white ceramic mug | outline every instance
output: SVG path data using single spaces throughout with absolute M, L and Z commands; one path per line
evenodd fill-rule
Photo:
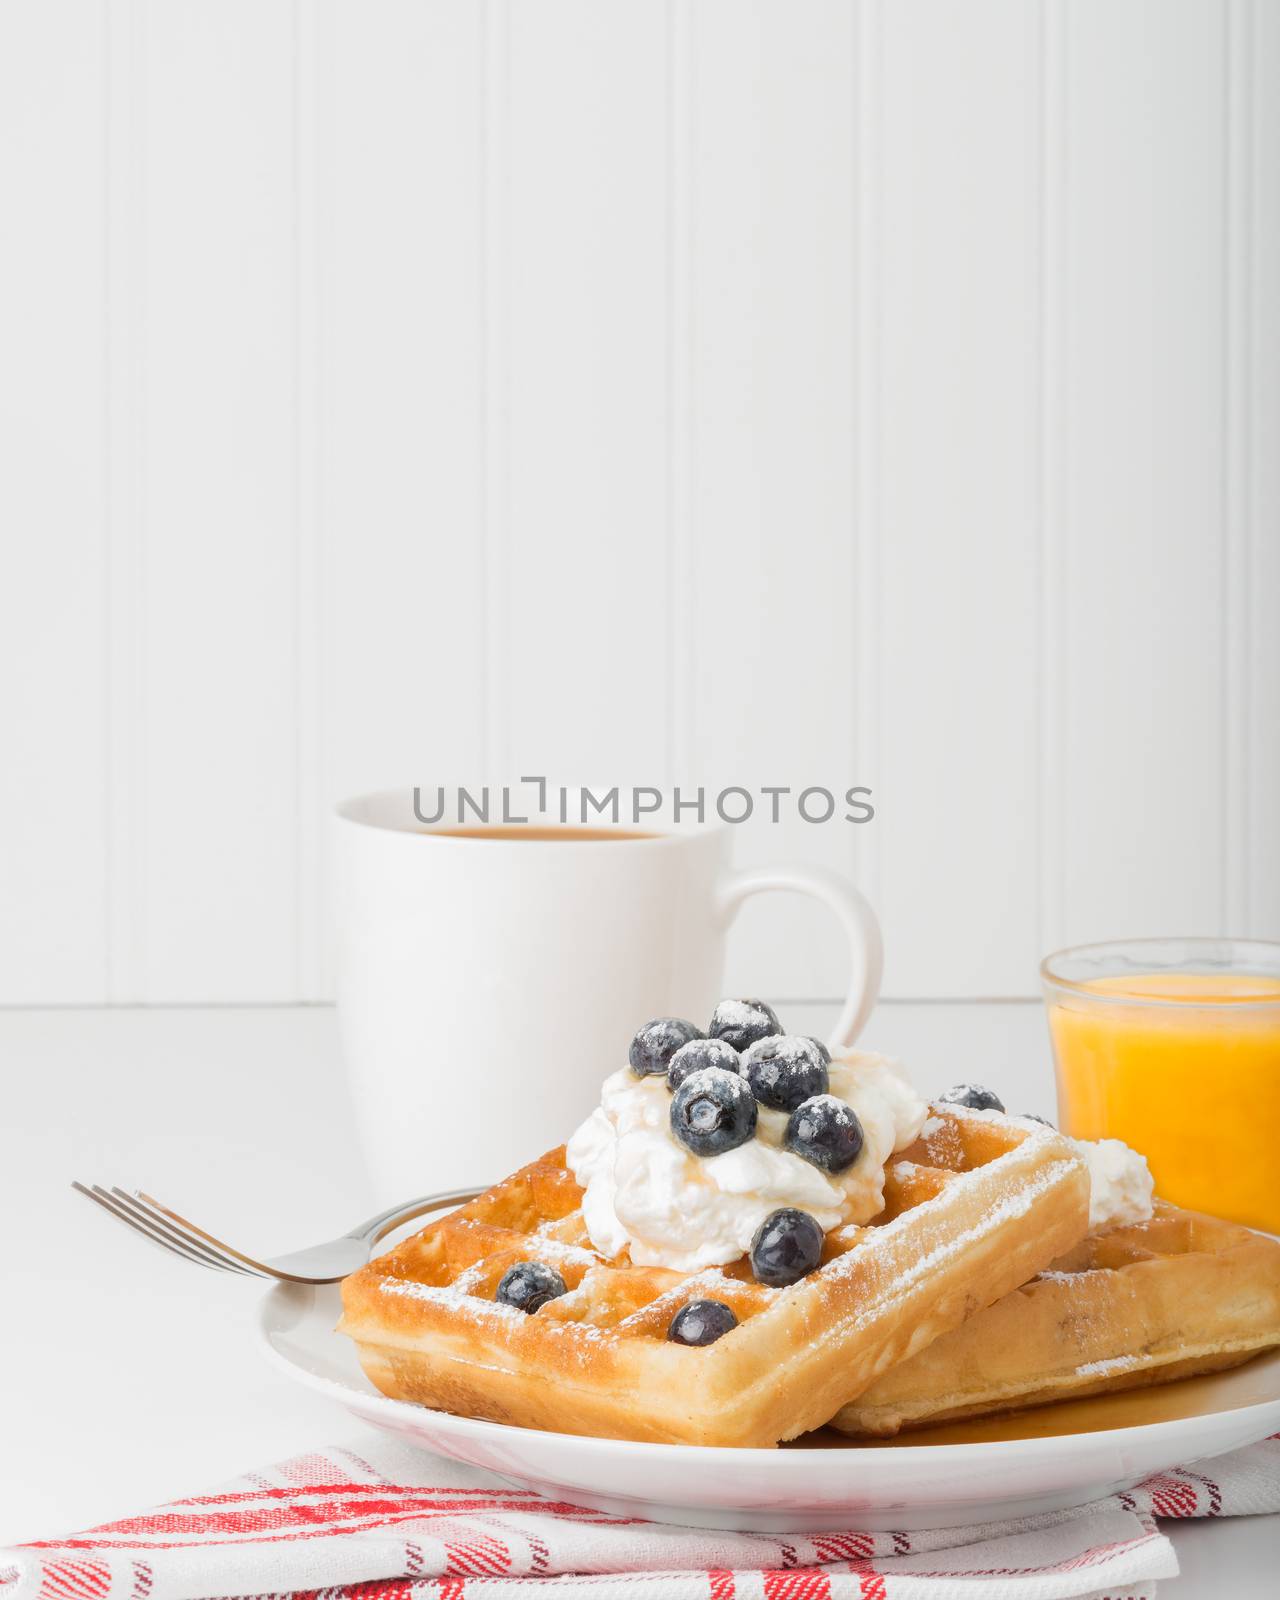
M 495 1180 L 564 1140 L 597 1102 L 602 1078 L 624 1063 L 634 1029 L 656 1015 L 684 1016 L 704 1026 L 720 997 L 727 928 L 747 896 L 776 890 L 810 894 L 836 913 L 848 941 L 851 971 L 846 1000 L 832 1035 L 833 1045 L 852 1042 L 876 1001 L 881 973 L 881 941 L 875 914 L 856 889 L 833 873 L 804 866 L 732 870 L 729 829 L 719 826 L 667 827 L 646 836 L 583 840 L 458 836 L 416 821 L 411 789 L 361 796 L 338 807 L 338 995 L 343 1046 L 362 1141 L 379 1202 L 392 1203 L 421 1192 Z

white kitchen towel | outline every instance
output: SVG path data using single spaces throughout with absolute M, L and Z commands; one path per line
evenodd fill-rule
M 1155 1518 L 1239 1515 L 1280 1510 L 1279 1435 L 1227 1456 L 1151 1478 L 1137 1488 L 1071 1511 L 973 1527 L 905 1532 L 850 1531 L 781 1536 L 676 1527 L 597 1512 L 506 1485 L 488 1474 L 373 1436 L 248 1474 L 225 1487 L 63 1539 L 40 1541 L 0 1552 L 0 1600 L 196 1600 L 205 1597 L 306 1595 L 321 1600 L 528 1600 L 535 1588 L 563 1600 L 954 1600 L 1041 1600 L 1104 1595 L 1111 1600 L 1150 1600 L 1158 1579 L 1176 1573 L 1175 1553 Z

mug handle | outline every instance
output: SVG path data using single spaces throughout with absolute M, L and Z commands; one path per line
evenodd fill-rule
M 802 867 L 767 867 L 746 869 L 730 874 L 719 889 L 718 906 L 724 926 L 729 924 L 749 896 L 759 893 L 780 892 L 802 893 L 816 899 L 835 913 L 844 929 L 849 948 L 851 972 L 843 1007 L 827 1042 L 835 1049 L 851 1045 L 863 1028 L 878 998 L 883 966 L 883 948 L 878 918 L 866 898 L 851 884 L 829 869 Z

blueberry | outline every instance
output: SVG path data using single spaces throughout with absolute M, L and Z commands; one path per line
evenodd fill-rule
M 666 1073 L 672 1055 L 687 1042 L 704 1037 L 694 1024 L 680 1018 L 658 1018 L 647 1023 L 637 1031 L 631 1043 L 628 1058 L 630 1069 L 638 1077 Z
M 772 1008 L 758 999 L 724 1000 L 716 1007 L 708 1031 L 710 1037 L 722 1039 L 740 1053 L 758 1040 L 783 1033 L 782 1025 Z
M 1021 1115 L 1024 1120 L 1030 1120 L 1052 1129 L 1055 1128 L 1055 1124 L 1049 1119 L 1034 1113 L 1022 1113 Z
M 1004 1113 L 1005 1108 L 1001 1100 L 990 1090 L 980 1085 L 968 1084 L 958 1084 L 939 1097 L 943 1103 L 955 1104 L 977 1110 L 992 1110 Z
M 816 1220 L 808 1213 L 784 1206 L 768 1215 L 753 1237 L 750 1250 L 752 1271 L 758 1282 L 775 1287 L 783 1287 L 795 1283 L 814 1269 L 820 1260 L 823 1243 L 823 1232 Z
M 807 1041 L 816 1047 L 825 1065 L 829 1066 L 832 1058 L 829 1050 L 825 1043 L 816 1038 L 809 1036 Z
M 826 1093 L 829 1087 L 828 1069 L 821 1050 L 812 1039 L 784 1035 L 763 1039 L 752 1045 L 743 1059 L 742 1072 L 756 1099 L 763 1105 L 777 1110 L 792 1111 L 809 1098 Z
M 708 1067 L 713 1067 L 739 1074 L 741 1062 L 737 1052 L 723 1040 L 698 1038 L 681 1047 L 671 1058 L 667 1071 L 668 1087 L 676 1090 L 690 1073 Z
M 688 1346 L 705 1346 L 713 1343 L 736 1326 L 739 1320 L 728 1305 L 713 1299 L 695 1299 L 683 1306 L 672 1319 L 667 1332 L 668 1340 Z
M 739 1074 L 712 1067 L 698 1070 L 687 1076 L 673 1096 L 670 1113 L 670 1124 L 674 1137 L 696 1156 L 712 1156 L 736 1148 L 752 1138 L 757 1126 L 757 1107 L 750 1090 Z
M 558 1272 L 537 1261 L 517 1262 L 505 1272 L 495 1292 L 495 1299 L 499 1302 L 531 1314 L 553 1299 L 566 1293 L 566 1284 Z
M 792 1113 L 787 1125 L 784 1142 L 787 1149 L 828 1173 L 838 1174 L 848 1169 L 860 1154 L 864 1141 L 863 1128 L 856 1114 L 846 1102 L 828 1094 L 822 1094 L 807 1100 Z

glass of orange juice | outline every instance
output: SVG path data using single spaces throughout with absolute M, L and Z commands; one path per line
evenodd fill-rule
M 1148 1158 L 1158 1197 L 1280 1234 L 1280 944 L 1226 939 L 1153 939 L 1076 947 L 1049 956 L 1040 966 L 1055 1060 L 1059 1114 L 1064 1131 L 1079 1138 L 1118 1137 Z

